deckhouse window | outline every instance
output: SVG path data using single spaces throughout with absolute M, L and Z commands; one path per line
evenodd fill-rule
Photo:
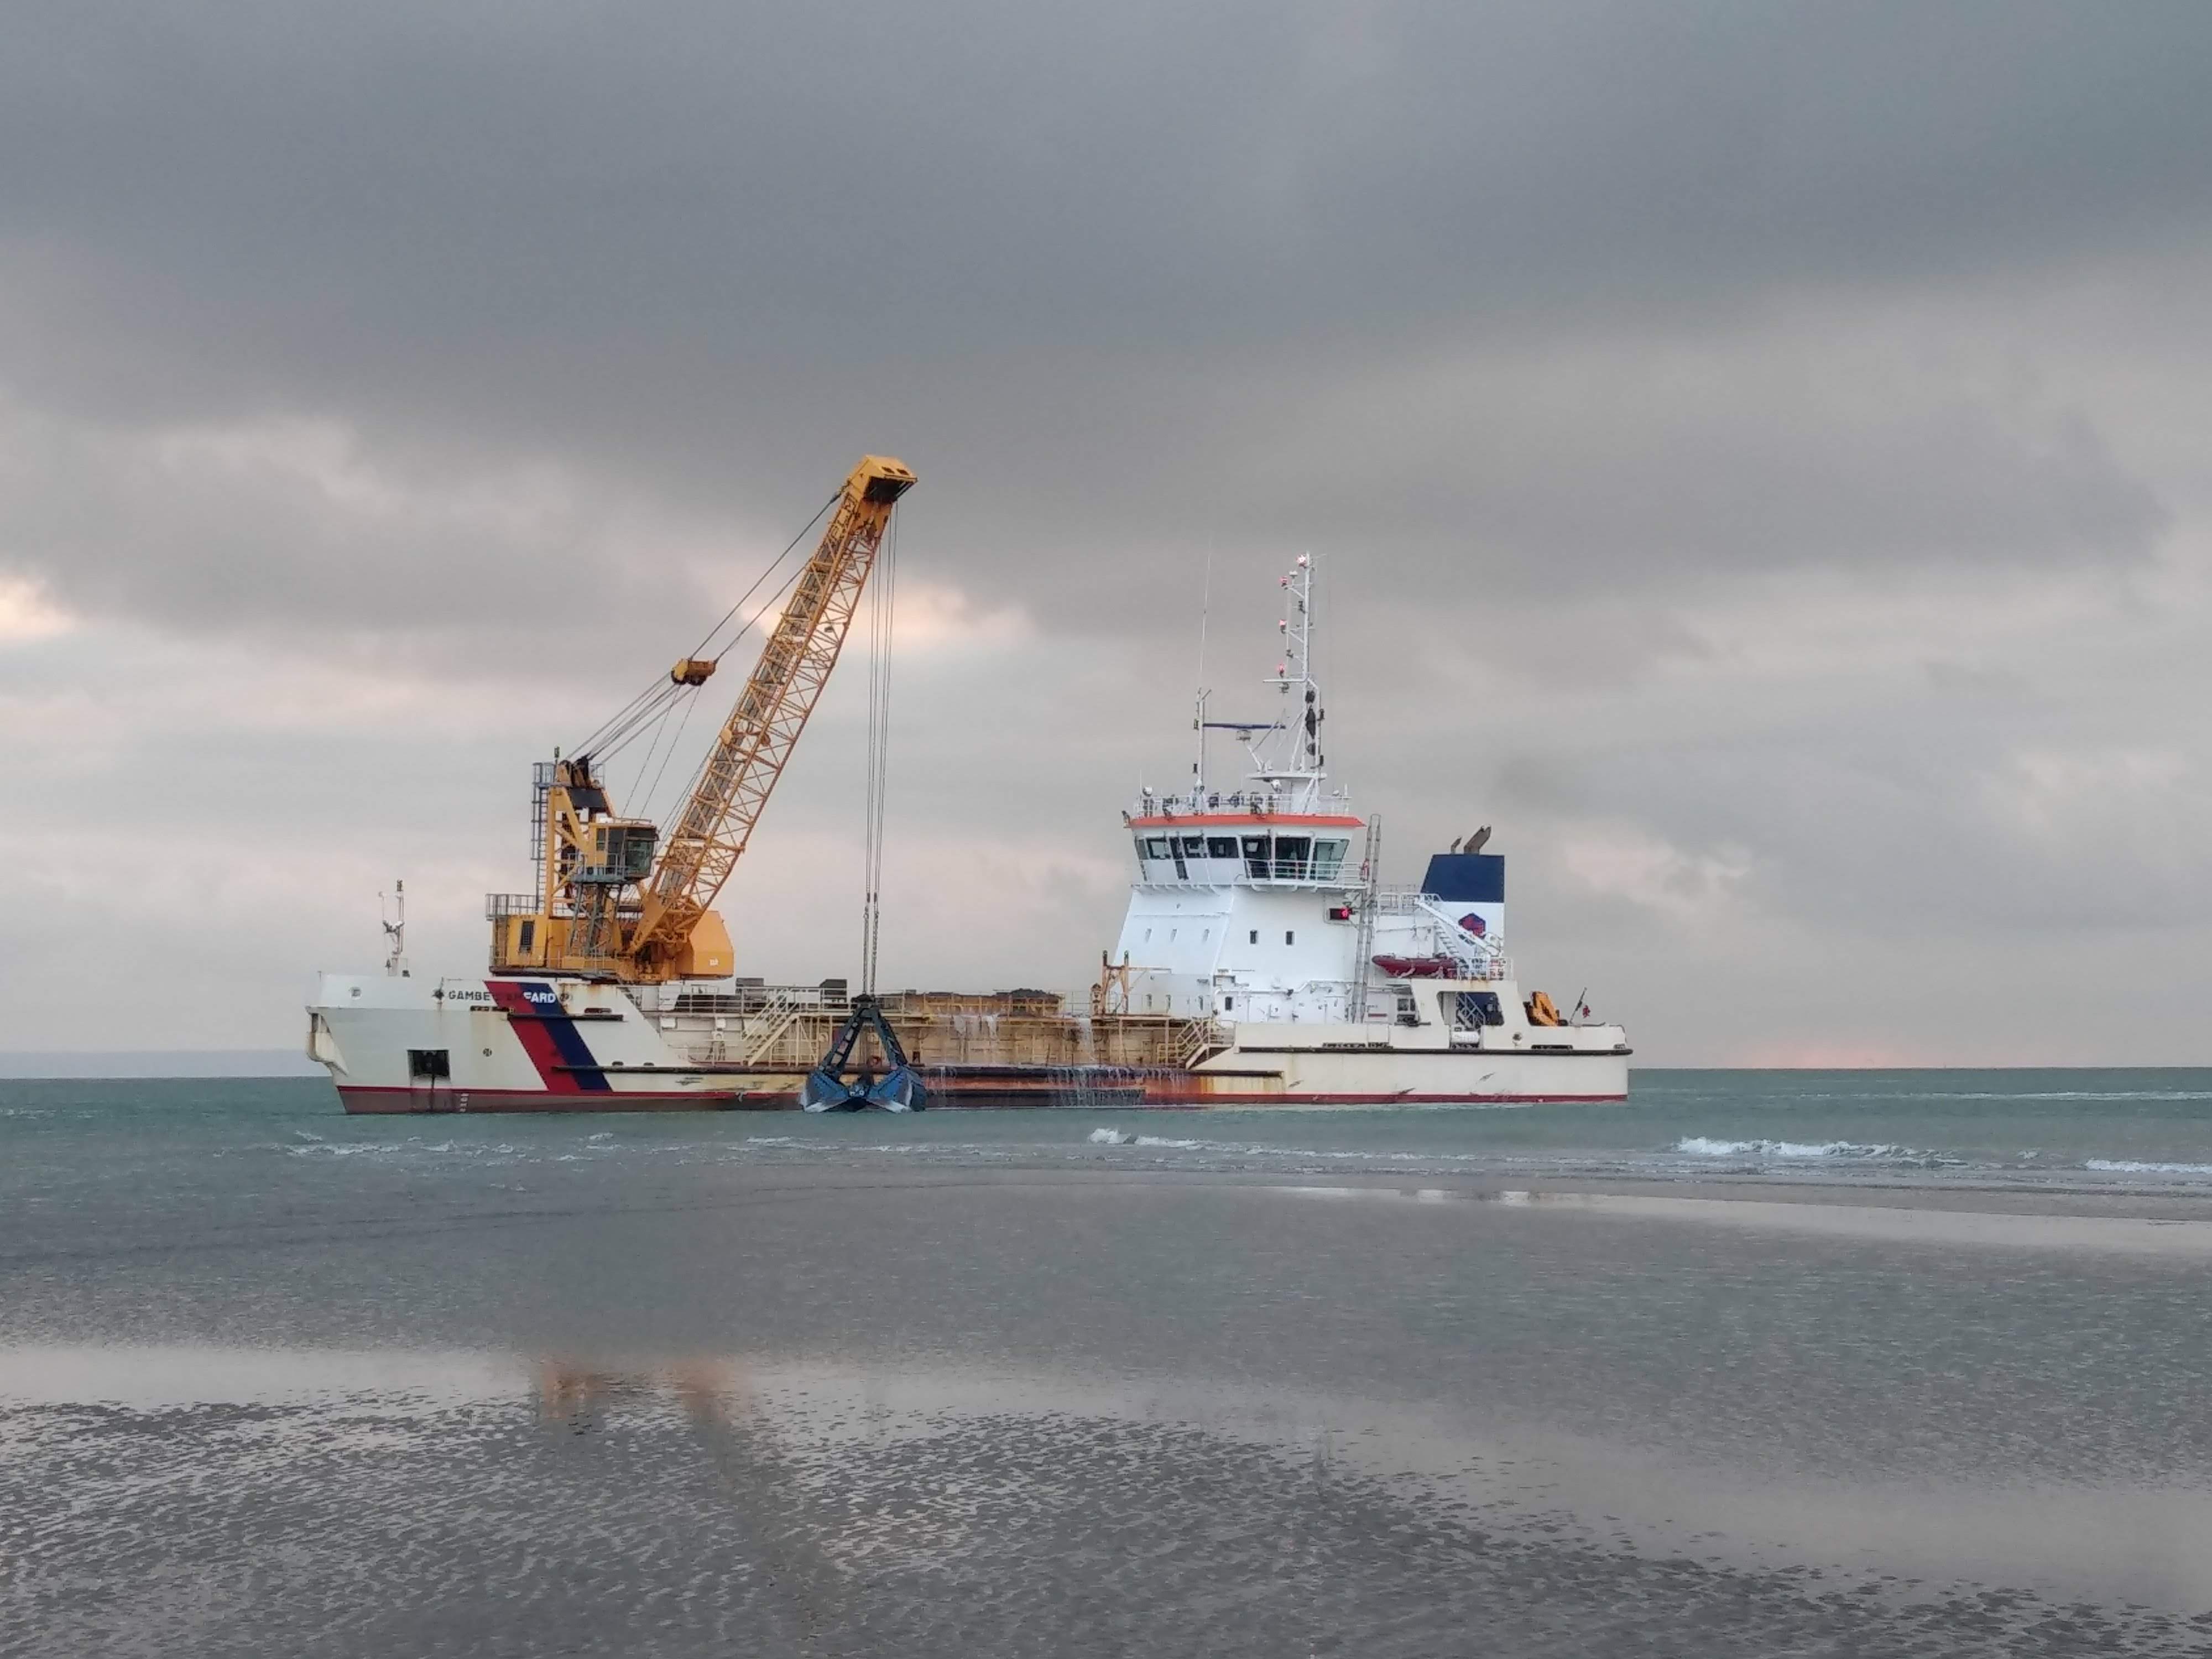
M 1265 836 L 1247 836 L 1243 838 L 1243 848 L 1247 861 L 1249 876 L 1255 879 L 1267 879 L 1270 874 L 1269 839 Z

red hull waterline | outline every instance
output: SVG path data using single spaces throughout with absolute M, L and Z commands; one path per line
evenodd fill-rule
M 790 1091 L 726 1091 L 554 1092 L 550 1091 L 424 1090 L 337 1085 L 341 1103 L 349 1115 L 436 1115 L 798 1110 L 797 1095 Z M 1231 1094 L 1097 1090 L 932 1090 L 933 1109 L 1242 1109 L 1361 1105 L 1486 1105 L 1601 1103 L 1625 1102 L 1626 1094 L 1504 1095 L 1392 1093 L 1313 1093 Z

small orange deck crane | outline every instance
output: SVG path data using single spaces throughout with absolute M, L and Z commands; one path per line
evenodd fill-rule
M 819 544 L 798 576 L 777 622 L 664 842 L 653 822 L 615 815 L 589 753 L 533 767 L 533 853 L 538 891 L 489 896 L 492 972 L 556 974 L 642 983 L 729 975 L 734 963 L 728 929 L 712 905 L 738 860 L 842 648 L 896 501 L 916 482 L 915 474 L 895 459 L 866 456 L 846 479 Z M 678 659 L 668 673 L 670 687 L 697 689 L 717 670 L 719 658 L 695 655 Z

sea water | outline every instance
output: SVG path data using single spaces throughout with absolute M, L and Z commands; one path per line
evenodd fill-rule
M 2212 1652 L 2212 1072 L 1638 1073 L 1630 1103 L 1493 1110 L 346 1118 L 315 1082 L 0 1082 L 0 1653 L 2176 1654 Z

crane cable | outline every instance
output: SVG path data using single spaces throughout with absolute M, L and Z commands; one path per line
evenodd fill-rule
M 895 623 L 898 514 L 894 511 L 871 595 L 865 835 L 861 993 L 872 996 L 876 989 L 881 914 L 881 888 L 890 729 L 893 631 Z
M 663 708 L 659 717 L 662 724 L 641 764 L 630 799 L 639 803 L 638 810 L 651 817 L 655 816 L 652 810 L 668 767 L 678 748 L 690 717 L 698 706 L 697 686 L 687 684 L 674 688 L 683 698 L 684 713 L 666 750 L 660 752 L 660 763 L 650 787 L 642 788 L 645 772 L 652 764 L 653 753 L 659 749 L 659 738 L 669 708 Z M 752 616 L 724 646 L 715 660 L 735 647 L 767 612 L 778 607 L 805 572 L 805 562 L 793 568 L 774 593 L 757 609 Z M 702 756 L 691 775 L 692 787 L 696 788 L 699 773 L 704 769 L 708 757 Z M 611 752 L 617 752 L 630 738 L 625 735 Z
M 697 688 L 678 685 L 662 674 L 569 752 L 573 754 L 606 756 L 617 752 L 646 727 L 664 718 L 679 693 Z M 708 647 L 799 545 L 839 499 L 842 490 L 833 493 L 795 537 L 714 625 L 689 655 L 695 659 L 708 658 Z M 795 570 L 768 603 L 763 605 L 711 658 L 716 663 L 744 636 L 800 573 Z

